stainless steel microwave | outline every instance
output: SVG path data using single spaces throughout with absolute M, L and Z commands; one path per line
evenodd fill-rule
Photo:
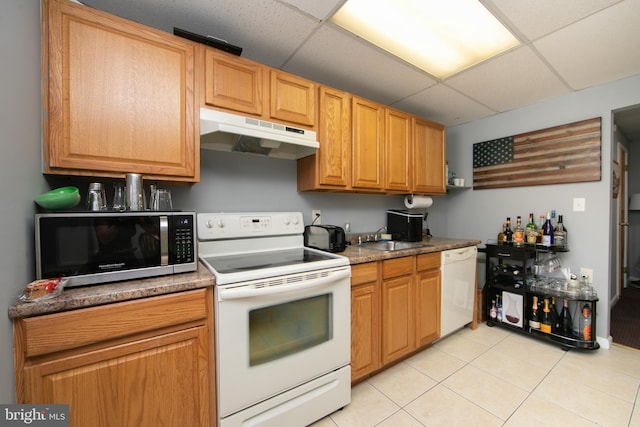
M 138 212 L 87 212 L 35 214 L 35 247 L 37 279 L 57 277 L 68 277 L 67 287 L 95 284 L 195 271 L 198 260 L 196 251 L 195 212 L 159 212 L 142 211 Z

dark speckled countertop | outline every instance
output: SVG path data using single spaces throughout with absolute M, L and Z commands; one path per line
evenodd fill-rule
M 390 252 L 370 249 L 357 245 L 347 246 L 346 250 L 339 254 L 349 258 L 351 265 L 381 260 L 421 254 L 435 252 L 439 252 L 447 250 L 471 246 L 477 246 L 483 242 L 477 240 L 444 238 L 436 237 L 422 239 L 424 240 L 420 243 L 427 245 L 423 247 L 408 249 Z
M 9 308 L 9 318 L 26 317 L 112 303 L 183 291 L 212 286 L 214 282 L 214 276 L 199 262 L 198 269 L 194 272 L 162 276 L 90 286 L 76 287 L 64 290 L 60 296 L 37 302 L 17 302 Z
M 195 289 L 212 286 L 216 283 L 213 275 L 199 262 L 197 271 L 179 274 L 90 286 L 77 287 L 66 290 L 59 296 L 51 299 L 33 303 L 25 302 L 17 302 L 9 307 L 9 318 L 27 317 L 81 308 L 106 304 Z M 421 241 L 428 246 L 391 252 L 368 249 L 357 245 L 347 246 L 346 250 L 339 254 L 348 257 L 351 264 L 357 264 L 401 257 L 441 251 L 471 246 L 477 246 L 482 241 L 463 239 L 454 239 L 433 237 Z

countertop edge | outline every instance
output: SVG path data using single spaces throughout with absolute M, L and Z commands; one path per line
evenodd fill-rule
M 32 303 L 18 301 L 9 307 L 8 316 L 12 319 L 29 317 L 138 299 L 208 287 L 215 285 L 215 278 L 200 261 L 197 270 L 192 272 L 90 286 L 79 287 L 66 290 L 59 296 L 51 299 Z M 339 254 L 348 258 L 351 265 L 436 252 L 478 245 L 483 242 L 476 240 L 441 238 L 433 237 L 421 241 L 429 246 L 389 252 L 370 249 L 356 245 L 349 246 Z
M 78 287 L 66 290 L 59 296 L 51 299 L 37 302 L 24 302 L 18 301 L 9 308 L 8 314 L 10 318 L 22 318 L 95 306 L 138 299 L 213 286 L 215 281 L 213 276 L 202 263 L 198 263 L 197 271 L 171 275 L 159 276 L 136 280 L 117 282 L 99 285 Z

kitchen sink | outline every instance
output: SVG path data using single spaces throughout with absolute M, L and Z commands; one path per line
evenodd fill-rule
M 384 251 L 396 251 L 408 249 L 412 249 L 426 247 L 434 245 L 429 244 L 425 244 L 418 242 L 394 241 L 378 241 L 374 242 L 364 242 L 359 245 L 364 248 L 369 249 Z

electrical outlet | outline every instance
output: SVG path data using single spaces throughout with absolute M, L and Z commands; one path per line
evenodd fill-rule
M 312 210 L 312 224 L 316 225 L 321 224 L 322 224 L 321 214 L 321 210 L 317 209 L 316 210 Z
M 587 268 L 580 268 L 580 279 L 584 279 L 588 283 L 593 283 L 593 269 Z

